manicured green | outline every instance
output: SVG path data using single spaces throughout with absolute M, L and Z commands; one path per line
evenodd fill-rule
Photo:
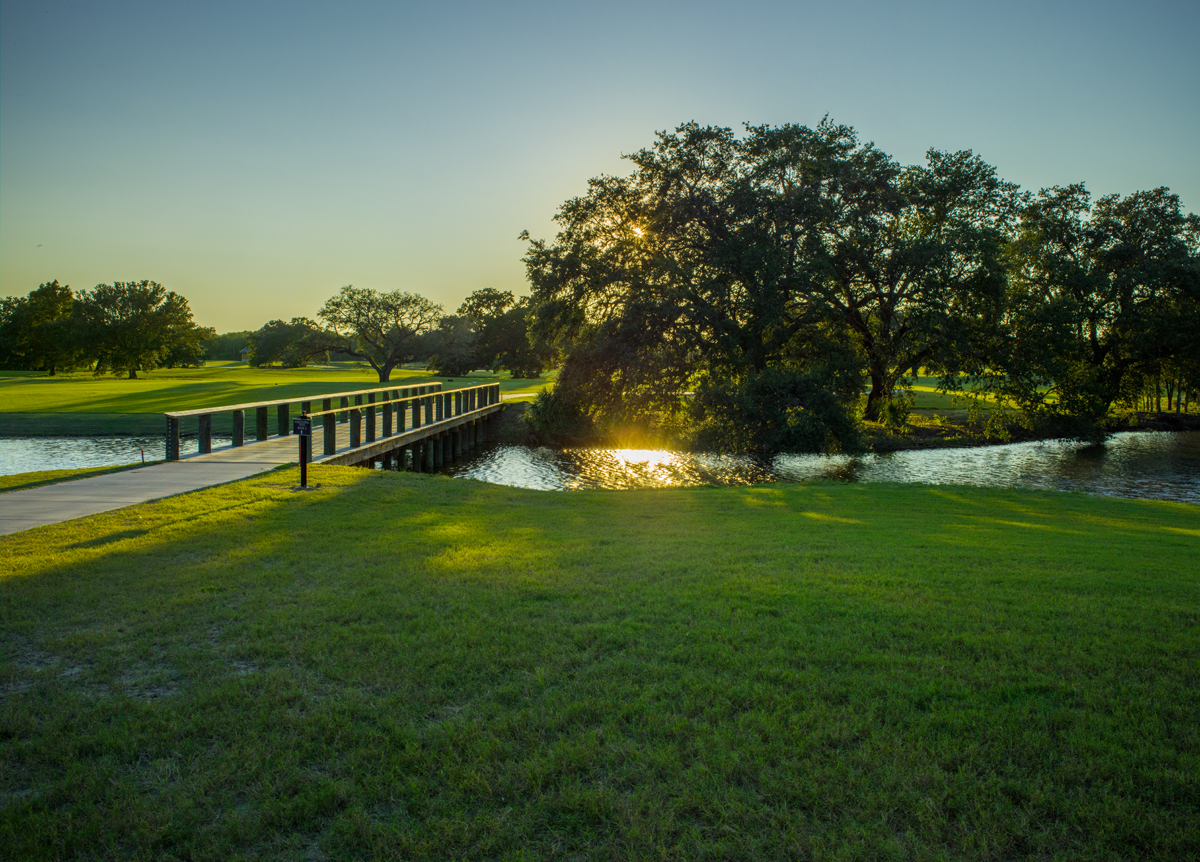
M 297 492 L 295 469 L 0 539 L 0 857 L 163 859 L 1188 859 L 1200 851 L 1200 508 L 1182 504 L 976 488 L 824 484 L 609 492 L 540 493 L 432 476 L 315 467 L 316 491 Z
M 144 467 L 146 464 L 137 463 L 126 465 L 28 472 L 8 475 L 0 475 L 0 493 L 19 490 L 99 475 Z M 147 462 L 147 464 L 158 463 L 158 461 Z
M 219 362 L 196 368 L 159 370 L 145 373 L 137 380 L 106 376 L 97 377 L 87 372 L 34 377 L 22 372 L 3 372 L 0 376 L 0 436 L 164 433 L 163 412 L 266 400 L 305 397 L 324 393 L 380 387 L 375 372 L 346 363 L 301 369 L 254 368 L 242 363 Z M 512 379 L 506 376 L 482 372 L 459 378 L 434 377 L 422 368 L 408 367 L 393 371 L 390 382 L 400 388 L 438 380 L 446 390 L 498 381 L 505 396 L 533 394 L 553 382 L 553 374 L 532 380 Z M 230 422 L 228 416 L 214 416 L 214 433 L 228 433 Z

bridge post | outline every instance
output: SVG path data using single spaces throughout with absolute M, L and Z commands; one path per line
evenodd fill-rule
M 203 414 L 198 417 L 198 438 L 199 452 L 203 454 L 211 453 L 212 449 L 212 414 Z
M 433 424 L 434 420 L 434 412 L 433 395 L 426 395 L 423 399 L 425 403 L 425 424 Z
M 324 413 L 322 417 L 323 425 L 324 455 L 333 455 L 336 451 L 336 415 L 332 413 Z M 322 400 L 322 411 L 332 410 L 332 399 L 327 398 Z
M 383 405 L 381 409 L 382 417 L 382 429 L 381 436 L 385 438 L 392 436 L 394 402 L 392 401 L 390 392 L 385 392 L 382 397 Z
M 358 448 L 362 443 L 362 412 L 358 409 L 349 410 L 350 426 L 350 444 L 351 448 Z M 355 397 L 355 404 L 358 405 L 362 403 L 362 396 L 359 395 Z
M 344 423 L 347 421 L 348 415 L 346 411 L 342 411 L 338 416 L 338 423 Z M 350 402 L 348 397 L 342 397 L 341 396 L 339 406 L 343 408 L 348 407 Z
M 310 430 L 310 435 L 304 439 L 306 461 L 311 463 L 312 459 L 312 435 Z M 301 401 L 301 411 L 303 415 L 308 415 L 312 410 L 311 401 Z
M 444 396 L 439 392 L 434 398 L 434 411 L 435 421 L 441 421 L 444 417 Z
M 278 436 L 289 436 L 291 433 L 290 418 L 290 404 L 282 404 L 277 406 L 277 428 Z
M 412 426 L 414 429 L 421 427 L 421 399 L 415 397 L 410 399 L 410 403 L 412 412 Z
M 268 439 L 268 407 L 258 407 L 256 410 L 256 441 L 262 441 Z
M 236 447 L 240 447 L 244 445 L 245 416 L 244 410 L 234 410 L 232 413 L 232 446 Z
M 167 416 L 167 433 L 165 459 L 168 461 L 177 461 L 180 457 L 180 420 L 176 417 Z
M 369 393 L 367 396 L 368 407 L 366 409 L 366 442 L 370 443 L 375 441 L 376 437 L 376 408 L 373 406 L 375 402 L 375 393 Z

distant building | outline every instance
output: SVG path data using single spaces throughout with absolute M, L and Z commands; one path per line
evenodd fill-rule
M 243 362 L 247 362 L 249 358 L 250 351 L 249 347 L 243 347 L 240 352 L 240 360 Z

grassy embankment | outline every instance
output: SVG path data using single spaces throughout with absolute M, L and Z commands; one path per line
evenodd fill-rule
M 376 373 L 347 363 L 301 369 L 253 368 L 241 363 L 213 363 L 202 368 L 170 369 L 144 373 L 136 380 L 108 376 L 98 377 L 86 372 L 47 377 L 7 371 L 0 376 L 0 436 L 124 434 L 161 434 L 164 430 L 163 412 L 256 401 L 295 398 L 331 392 L 380 387 Z M 402 387 L 440 380 L 446 390 L 499 381 L 504 395 L 533 394 L 552 382 L 552 377 L 521 381 L 480 371 L 464 378 L 435 377 L 422 369 L 408 367 L 394 371 L 389 385 Z M 214 433 L 228 433 L 230 417 L 219 414 L 214 416 Z
M 972 488 L 822 484 L 618 492 L 539 493 L 439 477 L 315 467 L 318 490 L 298 494 L 294 469 L 0 539 L 0 858 L 606 858 L 727 859 L 832 858 L 1193 858 L 1200 849 L 1200 508 L 1181 504 Z

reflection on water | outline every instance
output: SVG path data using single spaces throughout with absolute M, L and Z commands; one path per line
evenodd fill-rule
M 739 456 L 655 450 L 579 449 L 558 450 L 512 446 L 494 446 L 443 471 L 448 475 L 525 488 L 559 490 L 592 488 L 621 489 L 709 484 L 738 485 L 777 481 L 836 480 L 852 482 L 914 482 L 1069 490 L 1200 503 L 1200 433 L 1133 432 L 1115 435 L 1105 446 L 1089 446 L 1063 441 L 1043 441 L 988 447 L 915 451 L 859 456 L 782 455 L 768 460 Z M 135 437 L 48 437 L 0 438 L 0 475 L 31 471 L 119 465 L 164 457 L 164 435 Z M 195 437 L 181 440 L 182 455 L 198 451 Z M 227 444 L 231 438 L 214 439 L 214 446 Z
M 39 471 L 111 466 L 136 463 L 144 459 L 148 461 L 163 460 L 165 451 L 165 435 L 145 435 L 147 436 L 59 437 L 22 437 L 0 438 L 0 475 Z M 181 454 L 192 454 L 198 451 L 198 441 L 194 437 L 181 439 Z M 213 437 L 213 447 L 230 444 L 232 437 Z
M 593 488 L 618 489 L 706 484 L 735 485 L 777 481 L 835 480 L 855 482 L 914 482 L 1069 490 L 1124 496 L 1166 499 L 1200 503 L 1200 432 L 1173 433 L 1133 432 L 1115 435 L 1104 446 L 1088 446 L 1061 440 L 1031 442 L 989 447 L 913 451 L 861 456 L 781 455 L 769 460 L 738 456 L 647 450 L 583 449 L 558 450 L 500 445 L 445 470 L 446 474 L 513 486 L 546 490 Z

